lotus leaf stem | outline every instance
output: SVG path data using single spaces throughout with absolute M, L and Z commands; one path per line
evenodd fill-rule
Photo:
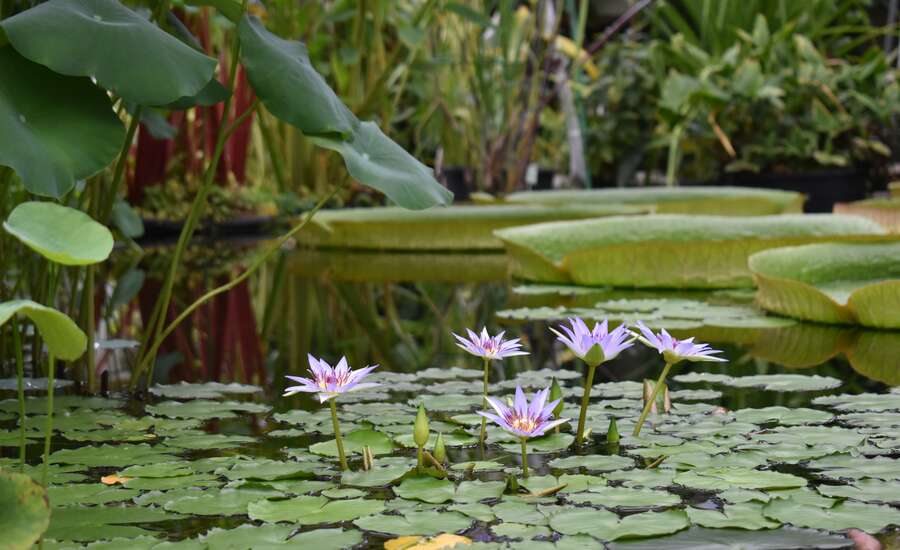
M 53 402 L 55 385 L 55 357 L 51 352 L 48 356 L 47 382 L 48 386 L 47 401 L 47 415 L 45 431 L 44 452 L 42 474 L 42 484 L 46 487 L 48 483 L 49 455 L 50 455 L 53 426 L 53 418 L 54 406 Z

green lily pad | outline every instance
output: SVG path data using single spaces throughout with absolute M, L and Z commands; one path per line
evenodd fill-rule
M 0 24 L 11 44 L 20 54 L 61 74 L 94 78 L 103 87 L 128 101 L 143 105 L 165 105 L 183 97 L 196 95 L 213 77 L 216 62 L 163 31 L 143 17 L 114 0 L 93 0 L 86 2 L 75 0 L 52 0 L 5 19 Z M 142 59 L 138 67 L 129 60 Z
M 633 459 L 614 455 L 575 455 L 568 457 L 554 459 L 548 462 L 548 466 L 561 469 L 584 468 L 589 471 L 606 472 L 618 471 L 631 468 L 635 465 Z
M 620 481 L 624 487 L 649 488 L 659 488 L 672 486 L 676 472 L 668 469 L 663 469 L 655 468 L 653 469 L 635 469 L 624 471 L 609 472 L 606 476 L 610 481 Z
M 486 504 L 475 502 L 468 502 L 466 503 L 454 504 L 447 507 L 447 510 L 459 512 L 471 518 L 488 523 L 493 521 L 497 518 L 492 511 L 492 508 Z
M 505 522 L 491 527 L 491 531 L 497 536 L 515 539 L 532 539 L 536 537 L 550 537 L 550 531 L 547 527 L 532 525 L 527 525 L 519 523 Z
M 148 405 L 145 410 L 150 414 L 157 416 L 165 416 L 171 418 L 184 418 L 205 420 L 219 418 L 232 418 L 236 416 L 238 411 L 251 414 L 268 412 L 271 408 L 267 405 L 245 402 L 221 402 L 209 400 L 195 400 L 187 402 L 166 401 L 153 405 Z
M 248 513 L 248 504 L 276 496 L 281 496 L 280 492 L 272 489 L 250 488 L 225 488 L 220 490 L 216 489 L 208 489 L 197 495 L 185 496 L 168 502 L 164 505 L 165 509 L 171 512 L 204 516 L 220 516 L 243 515 Z
M 552 433 L 541 437 L 530 439 L 526 442 L 528 453 L 549 453 L 562 451 L 571 446 L 574 441 L 574 436 L 567 433 Z M 509 452 L 521 452 L 521 443 L 508 443 L 501 444 L 501 448 Z
M 47 528 L 50 520 L 50 508 L 46 491 L 29 477 L 23 474 L 0 471 L 0 530 L 3 534 L 3 544 L 11 550 L 26 550 L 36 543 Z
M 647 512 L 631 515 L 620 519 L 616 514 L 608 511 L 589 508 L 575 508 L 555 515 L 550 518 L 550 526 L 553 530 L 566 535 L 585 534 L 607 541 L 611 541 L 622 538 L 657 536 L 677 532 L 689 526 L 688 515 L 682 510 L 670 510 L 663 512 Z
M 134 524 L 145 524 L 175 520 L 183 517 L 157 508 L 110 506 L 94 507 L 71 506 L 54 509 L 45 537 L 58 540 L 91 541 L 116 537 L 129 537 L 147 534 L 146 530 L 131 525 Z
M 83 331 L 65 314 L 54 309 L 29 300 L 15 300 L 7 302 L 0 303 L 0 326 L 4 325 L 14 314 L 20 314 L 29 318 L 37 327 L 51 352 L 61 359 L 68 360 L 74 360 L 78 358 L 84 353 L 87 343 L 87 338 Z
M 646 509 L 673 506 L 681 503 L 680 497 L 666 492 L 648 489 L 637 489 L 622 487 L 601 487 L 595 486 L 588 489 L 588 492 L 574 494 L 567 497 L 570 501 L 580 504 L 589 504 L 614 509 L 619 508 L 631 510 L 636 509 Z
M 815 399 L 813 403 L 817 405 L 827 405 L 841 411 L 853 411 L 857 412 L 866 411 L 878 412 L 895 410 L 900 411 L 900 394 L 880 394 L 864 393 L 853 395 L 823 396 Z
M 229 394 L 252 394 L 262 392 L 262 387 L 235 383 L 223 384 L 218 382 L 196 383 L 182 382 L 178 384 L 166 385 L 159 384 L 149 387 L 149 393 L 171 399 L 219 399 Z
M 497 471 L 502 470 L 505 466 L 501 463 L 494 461 L 472 461 L 468 462 L 463 462 L 452 465 L 450 469 L 454 471 L 462 471 L 471 469 L 474 472 L 478 472 Z
M 815 470 L 819 470 L 818 474 L 827 478 L 839 480 L 843 479 L 852 480 L 864 478 L 872 478 L 887 481 L 895 481 L 900 480 L 900 459 L 894 459 L 881 457 L 869 458 L 847 454 L 838 454 L 813 460 L 808 463 L 808 467 Z
M 118 445 L 87 446 L 70 449 L 61 449 L 51 454 L 50 463 L 74 464 L 91 467 L 100 467 L 123 468 L 132 465 L 174 461 L 178 458 L 169 453 L 173 450 L 154 447 L 145 444 L 133 445 L 124 444 Z
M 692 528 L 669 537 L 634 541 L 622 541 L 609 546 L 614 550 L 695 550 L 699 548 L 706 550 L 783 550 L 787 548 L 846 549 L 852 548 L 852 542 L 844 536 L 832 535 L 818 531 L 785 527 L 776 530 L 762 531 L 753 531 L 729 529 L 708 529 L 697 527 Z
M 565 474 L 558 477 L 550 475 L 540 476 L 532 476 L 519 481 L 520 485 L 524 487 L 532 493 L 539 493 L 543 491 L 565 485 L 558 493 L 574 493 L 584 491 L 593 486 L 605 486 L 606 482 L 605 478 L 598 476 L 593 476 L 577 474 Z
M 867 504 L 851 501 L 840 502 L 831 508 L 824 508 L 813 505 L 795 502 L 791 499 L 778 499 L 770 502 L 764 507 L 763 511 L 766 516 L 784 523 L 789 523 L 798 527 L 808 527 L 831 531 L 835 531 L 854 528 L 870 533 L 876 533 L 891 525 L 900 525 L 900 511 L 884 505 Z
M 69 484 L 61 486 L 52 486 L 48 488 L 47 494 L 53 507 L 59 507 L 75 505 L 97 505 L 130 500 L 139 494 L 137 490 L 112 487 L 99 483 L 94 484 Z
M 762 307 L 781 314 L 811 321 L 836 324 L 856 324 L 876 328 L 900 328 L 900 268 L 894 260 L 900 252 L 900 243 L 894 242 L 876 243 L 824 243 L 766 251 L 750 257 L 749 264 L 759 288 L 757 299 Z
M 755 530 L 780 528 L 780 523 L 767 518 L 762 514 L 763 504 L 754 502 L 745 502 L 738 504 L 728 504 L 721 510 L 706 510 L 690 507 L 685 509 L 692 524 L 698 525 L 709 528 L 727 528 Z
M 703 490 L 722 490 L 734 488 L 755 489 L 770 489 L 804 487 L 808 482 L 804 479 L 794 475 L 770 471 L 764 471 L 742 468 L 717 468 L 685 472 L 677 475 L 674 479 L 674 483 L 688 487 Z
M 447 511 L 443 512 L 429 511 L 412 511 L 399 515 L 390 515 L 382 514 L 365 517 L 355 520 L 354 524 L 358 527 L 365 530 L 396 535 L 416 535 L 427 536 L 442 533 L 454 533 L 462 531 L 471 526 L 472 520 L 459 512 Z
M 390 437 L 381 432 L 375 430 L 363 428 L 351 431 L 343 435 L 342 439 L 345 452 L 348 454 L 354 453 L 361 454 L 365 446 L 369 446 L 374 455 L 382 455 L 392 453 L 394 446 Z M 317 454 L 334 457 L 338 456 L 336 440 L 328 440 L 330 441 L 320 442 L 310 446 L 310 451 Z
M 735 418 L 738 422 L 746 422 L 756 424 L 778 423 L 784 426 L 807 424 L 820 424 L 828 422 L 834 418 L 833 414 L 823 411 L 805 408 L 790 408 L 778 406 L 756 409 L 742 409 L 734 412 Z
M 8 47 L 0 47 L 0 78 L 5 84 L 0 94 L 0 165 L 9 166 L 18 174 L 27 190 L 33 194 L 57 198 L 64 197 L 74 186 L 76 181 L 93 175 L 111 163 L 118 153 L 125 136 L 125 129 L 112 110 L 109 97 L 87 79 L 67 77 L 53 72 L 39 64 L 30 62 Z M 11 19 L 0 22 L 0 28 Z
M 883 234 L 883 228 L 864 218 L 824 215 L 789 215 L 746 218 L 726 218 L 711 216 L 658 215 L 647 217 L 617 217 L 580 221 L 553 222 L 499 230 L 495 233 L 503 242 L 512 258 L 514 275 L 529 280 L 553 283 L 573 282 L 589 286 L 676 288 L 712 288 L 749 287 L 753 284 L 746 260 L 753 252 L 787 245 Z
M 352 499 L 331 501 L 327 498 L 322 496 L 299 496 L 283 500 L 263 500 L 251 503 L 248 507 L 248 514 L 251 519 L 274 523 L 279 522 L 291 522 L 301 525 L 312 525 L 324 523 L 336 523 L 350 520 L 371 514 L 376 514 L 384 510 L 384 501 L 369 499 Z
M 540 512 L 535 504 L 531 504 L 516 500 L 505 500 L 493 506 L 492 510 L 495 515 L 504 522 L 518 522 L 533 525 L 538 525 L 543 526 L 549 523 L 547 516 Z
M 882 504 L 900 505 L 900 481 L 896 480 L 888 482 L 874 479 L 860 479 L 849 485 L 820 485 L 816 488 L 819 493 L 827 497 L 846 498 L 863 502 Z
M 242 479 L 270 481 L 305 477 L 313 477 L 313 471 L 308 463 L 287 461 L 280 461 L 265 459 L 254 459 L 247 461 L 242 461 L 235 464 L 230 468 L 217 469 L 216 473 L 224 476 L 231 480 Z
M 408 499 L 413 499 L 436 504 L 452 500 L 456 502 L 474 502 L 486 499 L 498 498 L 504 492 L 506 484 L 500 481 L 464 481 L 457 486 L 449 480 L 435 478 L 427 476 L 417 476 L 407 478 L 398 486 L 392 489 L 397 496 Z
M 342 485 L 365 487 L 376 487 L 386 485 L 400 478 L 404 475 L 415 465 L 415 461 L 400 457 L 386 457 L 375 460 L 373 469 L 366 471 L 362 470 L 356 471 L 346 471 L 342 473 L 341 480 Z

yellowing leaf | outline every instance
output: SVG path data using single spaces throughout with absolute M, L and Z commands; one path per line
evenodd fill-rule
M 453 548 L 463 545 L 467 546 L 472 544 L 472 540 L 466 537 L 445 533 L 434 537 L 404 536 L 386 541 L 384 546 L 385 550 L 440 550 Z
M 101 477 L 101 483 L 108 485 L 123 484 L 132 479 L 132 478 L 117 475 L 115 474 L 110 475 Z

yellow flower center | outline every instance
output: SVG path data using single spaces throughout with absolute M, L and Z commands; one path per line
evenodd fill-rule
M 511 426 L 515 429 L 524 432 L 530 432 L 535 430 L 537 426 L 535 419 L 526 417 L 518 417 L 513 419 Z

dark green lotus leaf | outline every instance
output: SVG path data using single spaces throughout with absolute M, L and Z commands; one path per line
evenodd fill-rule
M 4 324 L 14 315 L 18 314 L 26 316 L 36 325 L 49 349 L 56 357 L 66 360 L 74 360 L 80 357 L 86 349 L 87 337 L 68 316 L 54 309 L 29 300 L 15 300 L 7 302 L 0 303 L 0 327 Z
M 765 471 L 743 468 L 717 468 L 683 472 L 674 478 L 675 483 L 690 488 L 702 490 L 723 490 L 733 488 L 756 489 L 771 489 L 805 487 L 808 481 L 795 475 L 771 471 Z
M 217 62 L 188 46 L 115 0 L 51 0 L 0 22 L 11 44 L 21 55 L 60 74 L 93 78 L 102 86 L 125 100 L 142 105 L 164 105 L 199 92 L 213 77 Z
M 374 455 L 382 455 L 392 453 L 394 446 L 390 437 L 381 432 L 370 429 L 364 428 L 351 431 L 343 434 L 344 451 L 349 454 L 354 453 L 361 454 L 364 447 L 369 446 Z M 337 446 L 335 440 L 330 440 L 314 444 L 310 446 L 310 451 L 317 454 L 334 457 L 338 457 Z
M 630 458 L 613 455 L 575 455 L 564 458 L 557 458 L 550 461 L 547 466 L 561 469 L 584 468 L 590 471 L 607 472 L 629 469 L 634 467 L 634 461 Z
M 566 535 L 585 534 L 602 540 L 611 541 L 622 538 L 657 536 L 676 532 L 688 527 L 690 523 L 685 512 L 680 510 L 670 510 L 663 512 L 647 512 L 631 515 L 620 519 L 616 514 L 608 511 L 589 508 L 575 508 L 552 516 L 550 520 L 550 526 L 553 530 Z
M 753 530 L 780 528 L 780 523 L 767 518 L 762 514 L 763 504 L 754 502 L 747 502 L 739 504 L 728 504 L 721 510 L 710 510 L 688 507 L 686 511 L 692 524 L 710 528 L 729 528 Z
M 831 531 L 836 531 L 854 528 L 870 533 L 876 533 L 891 525 L 900 525 L 900 511 L 885 505 L 868 504 L 851 501 L 839 502 L 831 508 L 824 508 L 813 505 L 795 502 L 791 499 L 777 499 L 767 504 L 763 510 L 766 516 L 784 523 L 789 523 L 798 527 L 808 527 Z
M 574 494 L 566 498 L 571 501 L 578 504 L 588 504 L 613 509 L 621 509 L 629 511 L 643 510 L 673 506 L 681 503 L 680 497 L 666 492 L 648 489 L 638 489 L 622 487 L 594 486 L 586 492 Z
M 355 127 L 350 138 L 345 141 L 322 136 L 311 138 L 313 142 L 321 147 L 333 150 L 342 155 L 349 173 L 354 179 L 383 193 L 392 201 L 403 208 L 418 210 L 441 205 L 447 206 L 452 202 L 453 194 L 435 180 L 432 170 L 417 160 L 383 133 L 374 122 L 362 122 Z
M 87 477 L 79 472 L 87 468 L 77 465 L 70 465 L 62 466 L 55 464 L 51 464 L 48 468 L 48 474 L 47 481 L 49 484 L 58 485 L 69 483 L 78 483 L 86 481 Z M 41 482 L 43 477 L 43 464 L 33 466 L 26 464 L 22 472 L 36 481 Z M 13 462 L 11 458 L 9 464 L 4 464 L 0 461 L 0 467 L 4 467 L 10 469 L 14 467 L 17 471 L 20 467 L 17 460 Z
M 355 520 L 354 524 L 358 527 L 365 530 L 396 535 L 420 535 L 425 536 L 443 533 L 455 533 L 467 529 L 472 523 L 471 519 L 458 512 L 410 511 L 400 515 L 388 515 L 382 514 L 365 517 Z
M 50 518 L 50 508 L 46 491 L 28 476 L 23 474 L 0 471 L 0 530 L 3 534 L 3 545 L 10 550 L 28 550 L 37 542 L 48 526 Z
M 332 501 L 323 496 L 300 496 L 282 500 L 263 500 L 251 503 L 248 507 L 248 514 L 251 519 L 269 522 L 291 522 L 301 525 L 312 525 L 326 523 L 331 524 L 354 519 L 371 514 L 376 514 L 384 510 L 384 502 L 380 500 L 368 499 L 352 499 Z
M 224 101 L 231 95 L 231 91 L 222 84 L 216 78 L 212 78 L 200 91 L 193 95 L 182 97 L 175 101 L 166 105 L 165 108 L 171 110 L 184 110 L 196 106 L 210 106 L 215 105 Z
M 783 550 L 787 548 L 849 549 L 853 547 L 853 542 L 843 536 L 826 534 L 820 531 L 784 527 L 776 530 L 762 531 L 754 531 L 727 529 L 709 529 L 695 527 L 669 537 L 644 540 L 616 542 L 610 546 L 611 550 L 695 550 L 699 548 L 706 550 Z
M 70 506 L 77 504 L 106 504 L 112 502 L 124 502 L 137 496 L 140 492 L 133 489 L 124 489 L 120 487 L 112 487 L 99 483 L 72 483 L 74 484 L 52 486 L 47 490 L 47 494 L 53 507 Z
M 161 522 L 179 519 L 184 516 L 169 513 L 161 509 L 144 507 L 103 506 L 98 507 L 71 506 L 53 509 L 50 526 L 45 534 L 47 538 L 59 540 L 91 541 L 116 537 L 128 537 L 148 534 L 145 530 L 129 525 Z
M 9 166 L 18 174 L 27 190 L 34 194 L 56 198 L 60 198 L 71 190 L 77 180 L 91 176 L 106 167 L 118 154 L 125 135 L 124 127 L 114 113 L 108 97 L 87 79 L 62 76 L 21 57 L 10 47 L 0 47 L 0 81 L 5 82 L 0 95 L 0 165 Z

